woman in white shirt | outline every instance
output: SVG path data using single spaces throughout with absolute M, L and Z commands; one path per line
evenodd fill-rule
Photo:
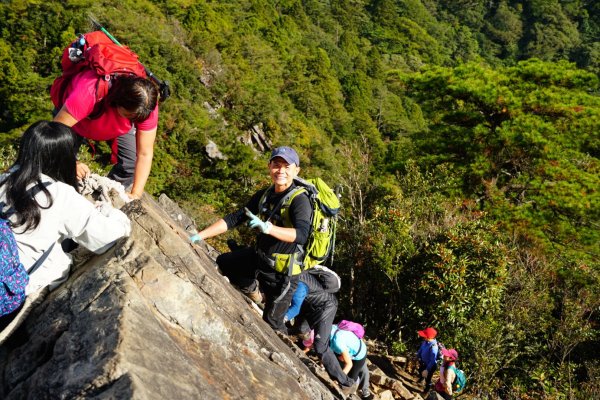
M 443 362 L 440 368 L 440 374 L 439 379 L 433 389 L 445 400 L 453 400 L 453 385 L 456 378 L 455 368 L 455 364 L 458 358 L 458 352 L 454 349 L 447 349 L 443 348 L 441 351 L 443 358 Z
M 58 122 L 40 121 L 30 126 L 22 137 L 16 162 L 7 174 L 0 175 L 0 216 L 8 219 L 16 239 L 19 257 L 29 275 L 29 282 L 26 288 L 27 296 L 48 286 L 52 290 L 67 279 L 72 261 L 70 255 L 62 250 L 61 243 L 68 238 L 97 253 L 102 253 L 112 246 L 117 239 L 129 235 L 131 228 L 130 221 L 124 213 L 111 207 L 97 208 L 77 192 L 76 163 L 76 138 L 69 127 Z

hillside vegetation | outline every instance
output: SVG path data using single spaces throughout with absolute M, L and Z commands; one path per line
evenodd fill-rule
M 457 347 L 469 379 L 468 393 L 483 398 L 594 398 L 599 392 L 600 242 L 600 3 L 592 0 L 371 0 L 106 1 L 92 4 L 82 1 L 16 1 L 0 2 L 0 157 L 3 168 L 14 158 L 14 142 L 32 121 L 52 118 L 48 88 L 58 74 L 61 50 L 79 34 L 90 30 L 89 16 L 101 21 L 115 37 L 135 50 L 156 75 L 171 82 L 175 94 L 162 105 L 152 176 L 146 190 L 155 195 L 164 192 L 188 209 L 201 227 L 235 208 L 269 180 L 265 170 L 268 154 L 239 140 L 256 125 L 274 145 L 287 144 L 300 150 L 303 177 L 316 176 L 343 187 L 343 214 L 339 225 L 334 267 L 344 278 L 339 315 L 365 322 L 368 335 L 386 342 L 395 353 L 416 351 L 418 329 L 434 324 L 447 347 Z M 223 250 L 226 237 L 247 240 L 252 234 L 243 229 L 211 243 Z M 208 159 L 204 149 L 211 140 L 227 159 Z M 107 148 L 100 145 L 94 168 L 103 169 Z

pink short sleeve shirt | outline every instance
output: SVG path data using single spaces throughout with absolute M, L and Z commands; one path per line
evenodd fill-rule
M 96 92 L 97 76 L 94 70 L 86 70 L 73 78 L 67 89 L 67 96 L 64 105 L 70 114 L 79 122 L 72 127 L 76 133 L 84 137 L 94 140 L 110 140 L 127 133 L 131 129 L 132 123 L 126 118 L 122 117 L 114 107 L 106 107 L 103 113 L 97 118 L 92 120 L 87 118 L 92 112 L 96 103 Z M 136 129 L 143 131 L 148 131 L 156 128 L 158 120 L 158 104 L 148 118 L 140 123 L 136 123 Z

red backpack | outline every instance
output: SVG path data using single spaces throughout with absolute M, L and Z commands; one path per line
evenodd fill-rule
M 61 108 L 64 102 L 66 88 L 73 77 L 86 69 L 94 69 L 98 76 L 96 95 L 96 100 L 100 101 L 107 94 L 111 80 L 119 75 L 133 75 L 144 78 L 148 77 L 145 68 L 138 60 L 138 56 L 126 46 L 115 43 L 102 31 L 94 31 L 82 35 L 68 47 L 64 49 L 61 61 L 62 69 L 62 75 L 56 78 L 51 87 L 50 92 L 52 102 L 57 109 Z

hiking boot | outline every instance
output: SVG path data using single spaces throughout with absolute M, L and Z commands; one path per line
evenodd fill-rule
M 259 304 L 263 303 L 263 296 L 259 289 L 258 285 L 256 285 L 254 290 L 247 292 L 242 292 L 250 299 L 257 304 Z
M 372 397 L 370 390 L 367 388 L 363 389 L 362 388 L 359 392 L 359 397 L 362 399 L 371 399 Z
M 427 385 L 426 384 L 422 393 L 424 396 L 428 394 L 432 389 L 433 385 L 431 384 Z
M 355 393 L 358 387 L 358 384 L 356 383 L 352 384 L 354 385 L 348 386 L 340 385 L 341 389 L 341 392 L 345 395 L 343 396 L 348 397 Z

